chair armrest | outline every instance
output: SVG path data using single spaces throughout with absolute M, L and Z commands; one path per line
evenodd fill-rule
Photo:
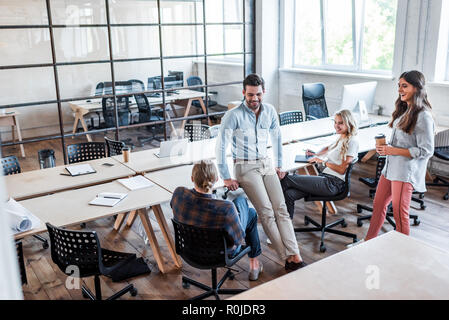
M 316 120 L 319 119 L 311 115 L 307 115 L 306 118 L 306 120 Z
M 217 95 L 218 93 L 218 91 L 207 91 L 211 94 Z

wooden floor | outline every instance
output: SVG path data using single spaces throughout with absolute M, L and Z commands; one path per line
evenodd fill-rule
M 114 221 L 112 217 L 88 223 L 86 229 L 97 230 L 102 247 L 128 252 L 133 252 L 145 258 L 152 271 L 149 275 L 136 277 L 125 282 L 116 283 L 102 276 L 103 297 L 109 296 L 129 283 L 133 283 L 139 292 L 136 298 L 127 294 L 121 299 L 187 299 L 201 293 L 197 288 L 183 289 L 181 283 L 181 276 L 185 275 L 210 285 L 210 272 L 197 270 L 184 263 L 182 270 L 176 269 L 171 262 L 166 262 L 169 272 L 165 274 L 159 272 L 151 250 L 134 230 L 124 227 L 118 232 L 112 230 Z M 23 239 L 28 285 L 23 285 L 24 299 L 82 299 L 81 290 L 67 288 L 65 283 L 67 278 L 52 261 L 49 249 L 42 249 L 42 244 L 33 237 Z M 431 187 L 424 197 L 427 207 L 423 212 L 414 202 L 411 212 L 419 215 L 421 225 L 411 227 L 411 236 L 449 251 L 449 202 L 442 199 L 446 189 Z M 363 238 L 366 234 L 369 225 L 368 221 L 361 227 L 357 227 L 356 222 L 356 203 L 370 204 L 371 200 L 367 197 L 368 189 L 357 178 L 374 175 L 376 161 L 372 160 L 365 164 L 358 163 L 353 170 L 350 198 L 336 203 L 339 213 L 328 218 L 328 222 L 344 216 L 348 225 L 345 231 L 356 233 L 359 238 Z M 263 229 L 259 223 L 259 232 L 263 251 L 260 257 L 264 265 L 264 270 L 258 281 L 252 282 L 248 281 L 248 257 L 243 258 L 235 267 L 238 271 L 234 281 L 226 281 L 224 288 L 251 288 L 285 274 L 283 262 L 278 260 L 274 251 L 268 247 Z M 346 249 L 346 245 L 352 243 L 350 239 L 330 234 L 326 234 L 325 241 L 328 250 L 324 253 L 319 252 L 319 234 L 296 234 L 303 259 L 309 264 Z M 313 204 L 297 200 L 294 219 L 294 226 L 303 226 L 305 213 L 320 221 L 320 214 Z M 169 254 L 155 218 L 151 212 L 150 217 L 161 245 L 164 257 L 169 258 Z M 20 161 L 25 171 L 35 169 L 37 151 L 27 157 L 27 161 Z M 162 208 L 168 221 L 172 216 L 172 212 L 167 203 Z M 381 233 L 393 229 L 386 222 Z M 89 278 L 84 282 L 93 289 L 93 281 Z M 72 229 L 81 229 L 78 225 Z M 47 239 L 49 234 L 43 234 Z M 28 161 L 34 165 L 27 165 Z M 224 273 L 220 270 L 219 276 Z M 58 148 L 56 143 L 54 149 Z

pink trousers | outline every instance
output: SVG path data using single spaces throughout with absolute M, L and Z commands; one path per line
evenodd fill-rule
M 396 231 L 409 235 L 410 231 L 409 218 L 409 212 L 413 189 L 413 186 L 409 183 L 398 181 L 391 181 L 387 179 L 382 175 L 381 176 L 377 188 L 373 204 L 373 212 L 368 232 L 365 238 L 366 241 L 377 236 L 385 220 L 387 208 L 390 202 L 392 201 L 393 209 L 393 214 L 396 225 Z

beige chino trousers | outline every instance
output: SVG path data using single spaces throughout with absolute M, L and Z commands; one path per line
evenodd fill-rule
M 264 231 L 270 240 L 279 257 L 284 261 L 288 256 L 299 254 L 299 250 L 295 234 L 291 220 L 287 210 L 284 197 L 279 179 L 272 165 L 271 160 L 267 159 L 248 161 L 236 160 L 234 167 L 235 178 L 243 189 L 256 210 L 263 227 Z

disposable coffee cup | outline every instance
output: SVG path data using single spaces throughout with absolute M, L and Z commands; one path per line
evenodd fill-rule
M 386 143 L 386 138 L 385 134 L 379 133 L 381 134 L 379 134 L 375 136 L 376 146 L 385 145 Z
M 123 160 L 125 163 L 129 162 L 130 152 L 130 148 L 126 146 L 122 148 Z

